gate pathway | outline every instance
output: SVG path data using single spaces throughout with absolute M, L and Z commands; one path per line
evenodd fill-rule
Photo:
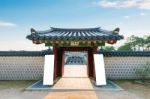
M 62 78 L 54 85 L 53 90 L 57 90 L 58 91 L 53 91 L 48 94 L 44 99 L 97 99 L 97 97 L 95 91 L 88 91 L 91 90 L 93 89 L 93 86 L 89 78 L 85 77 L 81 78 L 80 76 L 80 78 L 76 78 L 70 77 L 71 78 L 64 77 Z M 86 91 L 83 91 L 84 90 Z
M 87 72 L 87 66 L 85 65 L 65 65 L 64 68 L 64 72 L 63 77 L 88 77 Z

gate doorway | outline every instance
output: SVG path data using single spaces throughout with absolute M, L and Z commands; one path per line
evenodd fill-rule
M 54 61 L 55 59 L 54 64 L 54 80 L 56 80 L 58 78 L 63 77 L 63 76 L 65 72 L 64 73 L 65 67 L 64 69 L 65 61 L 65 53 L 66 51 L 75 52 L 86 51 L 87 53 L 87 70 L 84 71 L 87 71 L 87 77 L 92 78 L 96 79 L 95 78 L 95 74 L 94 61 L 93 55 L 97 48 L 91 47 L 54 47 L 54 50 L 53 48 L 55 57 Z
M 66 51 L 65 50 L 64 56 L 65 60 L 64 61 L 64 72 L 62 77 L 71 77 L 75 78 L 80 77 L 80 78 L 83 77 L 88 77 L 87 66 L 87 51 L 76 52 Z

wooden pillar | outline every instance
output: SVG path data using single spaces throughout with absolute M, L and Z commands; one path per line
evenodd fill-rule
M 64 61 L 64 52 L 62 48 L 60 47 L 54 47 L 54 53 L 55 57 L 54 66 L 54 80 L 56 80 L 56 78 L 61 77 L 62 77 L 63 73 Z
M 92 50 L 93 48 L 93 53 L 97 53 L 97 47 L 93 47 Z
M 95 69 L 94 58 L 94 54 L 97 53 L 97 47 L 93 47 L 92 49 L 93 53 L 93 77 L 95 81 L 96 79 Z
M 57 62 L 58 58 L 58 48 L 56 47 L 53 48 L 54 56 L 54 80 L 56 80 L 57 76 L 57 71 L 58 73 L 57 69 L 58 65 L 57 67 L 58 63 L 58 60 Z
M 64 57 L 65 51 L 63 49 L 62 54 L 62 65 L 61 63 L 62 69 L 62 74 L 61 72 L 62 75 L 60 76 L 63 76 L 64 72 L 65 58 L 65 55 Z
M 89 77 L 92 77 L 92 67 L 91 69 L 92 66 L 91 62 L 92 64 L 92 60 L 91 51 L 92 50 L 88 49 L 88 73 Z
M 63 65 L 63 49 L 61 48 L 59 48 L 58 53 L 59 53 L 58 56 L 58 77 L 62 77 L 62 73 Z
M 94 61 L 93 50 L 94 49 L 90 48 L 88 50 L 88 76 L 92 78 L 95 78 L 95 74 Z

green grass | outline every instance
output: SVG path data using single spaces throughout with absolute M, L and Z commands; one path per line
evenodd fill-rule
M 118 84 L 123 84 L 128 82 L 132 82 L 131 83 L 135 81 L 133 80 L 129 80 L 123 79 L 121 80 L 111 80 L 114 82 Z
M 0 81 L 0 89 L 11 88 L 26 88 L 27 87 L 35 82 L 37 81 L 31 80 L 25 81 L 17 80 L 13 81 L 15 80 L 11 81 L 12 80 L 8 81 Z
M 136 89 L 140 88 L 138 89 L 143 88 L 143 90 L 145 89 L 149 89 L 150 87 L 150 85 L 146 85 L 146 86 L 142 84 L 135 83 L 136 80 L 135 79 L 133 80 L 113 80 L 113 82 L 115 82 L 117 84 L 121 87 L 127 90 L 138 90 Z M 147 81 L 149 81 L 148 79 Z

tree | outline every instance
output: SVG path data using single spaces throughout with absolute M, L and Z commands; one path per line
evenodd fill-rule
M 146 36 L 145 41 L 145 45 L 147 50 L 150 50 L 150 36 Z
M 144 51 L 144 48 L 145 42 L 144 38 L 140 37 L 136 37 L 135 40 L 137 46 L 139 51 L 140 51 L 141 46 Z
M 119 51 L 132 51 L 132 48 L 131 43 L 125 43 L 125 44 L 119 47 L 118 50 Z
M 115 51 L 115 48 L 112 46 L 107 46 L 103 48 L 105 49 L 103 50 L 110 51 Z
M 129 48 L 129 44 L 132 50 L 132 47 L 135 52 L 136 48 L 137 42 L 136 43 L 137 37 L 133 35 L 129 37 L 127 42 L 128 44 L 126 46 L 128 45 Z
M 150 49 L 150 36 L 140 37 L 132 35 L 132 36 L 129 37 L 127 43 L 124 43 L 126 44 L 120 47 L 119 46 L 119 50 L 131 50 L 136 51 L 136 50 L 140 51 L 142 48 L 143 52 L 145 49 L 150 50 L 149 47 Z

